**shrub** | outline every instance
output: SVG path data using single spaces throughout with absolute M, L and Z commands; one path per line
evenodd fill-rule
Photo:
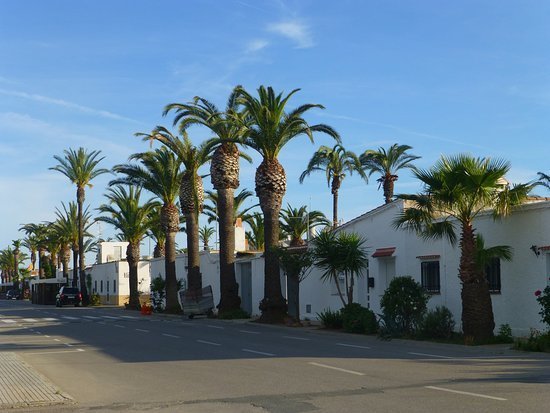
M 511 328 L 509 324 L 501 324 L 499 328 L 498 333 L 496 336 L 497 341 L 500 343 L 513 343 L 512 329 Z
M 429 298 L 422 286 L 411 277 L 404 276 L 394 278 L 384 293 L 380 303 L 383 312 L 383 316 L 386 326 L 391 325 L 397 334 L 404 335 L 413 335 L 418 325 L 422 320 Z
M 341 329 L 343 326 L 343 321 L 342 314 L 340 310 L 334 311 L 327 309 L 318 314 L 317 312 L 317 317 L 325 328 L 336 329 Z
M 165 295 L 166 297 L 165 289 L 166 281 L 159 275 L 151 280 L 150 291 L 150 295 L 154 311 L 157 312 L 161 312 L 164 310 L 165 302 Z
M 92 293 L 90 296 L 90 305 L 92 306 L 96 306 L 100 305 L 100 297 L 98 293 Z
M 218 318 L 221 319 L 246 319 L 250 318 L 250 315 L 245 311 L 241 309 L 235 309 L 237 310 L 232 310 L 218 313 Z
M 343 325 L 344 330 L 349 333 L 370 334 L 376 333 L 378 329 L 378 323 L 375 314 L 371 310 L 364 307 L 357 303 L 348 304 L 348 305 L 341 310 Z
M 542 333 L 538 330 L 534 329 L 531 329 L 530 336 L 525 340 L 516 340 L 514 347 L 515 349 L 527 351 L 531 351 L 550 352 L 550 332 L 546 332 Z
M 450 339 L 453 334 L 455 323 L 452 313 L 446 306 L 438 306 L 433 310 L 428 311 L 422 320 L 419 326 L 419 336 L 423 338 Z
M 548 286 L 542 291 L 539 290 L 535 292 L 536 299 L 541 307 L 541 311 L 539 313 L 541 316 L 541 320 L 550 327 L 550 286 Z

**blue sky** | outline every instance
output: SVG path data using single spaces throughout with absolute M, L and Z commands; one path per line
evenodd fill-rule
M 508 180 L 519 182 L 534 179 L 538 171 L 549 172 L 550 133 L 550 3 L 546 1 L 318 1 L 205 0 L 201 1 L 85 0 L 0 0 L 0 249 L 24 235 L 17 230 L 22 223 L 53 220 L 55 208 L 75 198 L 75 190 L 63 175 L 47 169 L 56 163 L 53 157 L 69 147 L 103 151 L 105 168 L 126 161 L 130 154 L 147 150 L 148 145 L 132 135 L 136 132 L 149 132 L 156 124 L 170 126 L 172 119 L 160 116 L 166 103 L 188 101 L 197 94 L 223 107 L 231 88 L 239 83 L 252 92 L 262 83 L 284 92 L 302 88 L 289 104 L 291 108 L 307 102 L 324 104 L 326 110 L 312 110 L 306 117 L 310 123 L 328 123 L 341 133 L 345 147 L 357 153 L 395 143 L 413 145 L 413 153 L 422 157 L 416 165 L 429 168 L 440 155 L 467 152 L 475 155 L 506 158 L 513 164 Z M 331 215 L 331 197 L 323 174 L 313 175 L 301 186 L 297 180 L 317 146 L 332 143 L 320 135 L 313 146 L 303 137 L 291 142 L 280 155 L 288 176 L 288 191 L 284 202 L 297 206 L 306 204 Z M 340 195 L 340 217 L 346 221 L 384 202 L 374 176 L 367 186 L 354 175 L 345 179 Z M 101 203 L 110 175 L 95 179 L 93 188 L 87 191 L 87 201 L 93 209 Z M 259 162 L 257 156 L 253 165 L 242 165 L 241 186 L 254 190 L 254 171 Z M 413 192 L 420 188 L 408 172 L 401 173 L 395 192 Z M 209 136 L 206 130 L 192 129 L 191 138 L 198 143 Z M 103 237 L 112 235 L 111 228 L 101 227 Z

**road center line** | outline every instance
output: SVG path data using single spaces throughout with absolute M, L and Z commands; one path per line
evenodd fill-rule
M 148 333 L 151 331 L 144 329 L 139 329 L 137 328 L 134 330 L 142 332 Z
M 205 325 L 210 328 L 220 329 L 224 329 L 224 327 L 212 325 Z
M 503 398 L 497 397 L 481 394 L 462 391 L 455 390 L 444 388 L 432 386 L 425 386 L 425 388 L 441 391 L 454 393 L 459 394 L 472 396 L 477 397 L 484 398 L 501 401 L 507 401 L 507 399 Z
M 307 341 L 311 340 L 309 338 L 305 338 L 292 336 L 283 336 L 283 338 L 291 339 L 296 340 Z
M 217 346 L 222 346 L 220 345 L 222 344 L 213 342 L 202 340 L 195 340 L 198 342 L 204 344 L 212 345 Z
M 355 371 L 327 365 L 319 363 L 313 362 L 309 362 L 308 364 L 316 366 L 334 370 L 347 373 L 356 375 L 360 376 L 364 376 L 366 374 L 359 372 Z
M 275 356 L 275 354 L 271 353 L 264 352 L 258 351 L 247 349 L 242 349 L 243 352 L 247 352 L 255 354 L 263 355 L 268 356 Z
M 67 350 L 59 351 L 39 352 L 33 352 L 25 353 L 23 354 L 32 355 L 53 354 L 72 353 L 80 352 L 84 352 L 86 350 L 82 349 L 78 349 L 74 350 Z
M 243 330 L 239 330 L 239 332 L 250 334 L 262 334 L 259 332 L 253 331 Z
M 336 343 L 336 345 L 341 346 L 355 348 L 367 349 L 371 349 L 371 347 L 365 346 L 356 345 L 341 343 Z
M 165 333 L 162 333 L 163 336 L 173 338 L 181 338 L 178 336 Z
M 438 355 L 424 353 L 408 352 L 408 354 L 414 355 L 431 357 L 438 358 L 449 359 L 453 358 L 453 357 Z

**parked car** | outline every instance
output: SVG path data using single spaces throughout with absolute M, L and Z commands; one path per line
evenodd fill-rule
M 73 305 L 76 307 L 81 305 L 82 301 L 82 295 L 80 291 L 76 287 L 72 287 L 62 286 L 59 292 L 56 296 L 56 306 L 61 307 L 64 305 Z
M 21 292 L 20 291 L 15 289 L 10 289 L 12 290 L 8 290 L 6 294 L 6 299 L 18 300 L 22 298 Z

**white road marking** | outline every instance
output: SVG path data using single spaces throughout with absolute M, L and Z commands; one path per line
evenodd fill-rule
M 356 345 L 341 343 L 336 343 L 336 345 L 341 346 L 355 348 L 367 349 L 371 349 L 371 347 L 365 346 Z
M 137 328 L 134 330 L 142 332 L 148 333 L 151 331 L 144 329 L 137 329 Z
M 66 316 L 62 316 L 63 319 L 73 320 L 77 320 L 79 319 L 78 317 Z
M 60 342 L 62 340 L 58 339 L 54 339 L 54 341 Z
M 33 355 L 52 354 L 70 353 L 83 352 L 86 350 L 82 349 L 77 349 L 75 350 L 70 350 L 58 351 L 40 352 L 33 352 L 25 353 L 23 354 Z
M 181 338 L 178 336 L 169 334 L 163 333 L 162 334 L 163 336 L 173 338 Z
M 37 322 L 37 320 L 32 318 L 24 318 L 23 321 L 28 322 Z
M 102 315 L 103 318 L 117 320 L 119 319 L 119 317 L 115 317 L 106 315 Z
M 126 316 L 125 315 L 121 316 L 122 318 L 133 319 L 138 319 L 138 317 L 132 316 Z
M 100 317 L 94 316 L 89 316 L 85 315 L 83 317 L 88 319 L 97 320 L 95 319 L 100 319 Z
M 243 330 L 239 330 L 239 332 L 250 334 L 262 334 L 259 332 L 253 331 Z
M 58 319 L 56 318 L 45 318 L 42 320 L 47 321 L 58 321 Z
M 255 354 L 263 355 L 268 356 L 275 356 L 275 354 L 271 353 L 264 352 L 258 351 L 247 349 L 242 349 L 243 352 L 247 352 Z
M 212 325 L 205 325 L 210 328 L 220 329 L 224 329 L 224 327 Z
M 319 363 L 311 362 L 308 363 L 308 364 L 316 366 L 334 370 L 347 373 L 356 375 L 360 376 L 364 376 L 366 374 L 359 372 L 355 371 L 327 365 Z
M 15 320 L 7 319 L 3 319 L 2 322 L 12 324 L 17 322 Z
M 69 347 L 73 347 L 73 345 L 69 343 L 64 343 L 65 345 Z
M 213 342 L 201 340 L 195 340 L 200 343 L 205 344 L 216 346 L 222 346 L 220 345 L 222 344 Z
M 408 352 L 408 354 L 422 356 L 432 357 L 437 358 L 448 359 L 452 359 L 453 357 L 438 355 L 424 353 Z
M 125 326 L 121 325 L 112 325 L 118 328 L 127 328 Z
M 50 338 L 50 336 L 48 335 L 46 335 L 43 337 Z
M 283 338 L 291 339 L 296 340 L 307 341 L 311 340 L 309 338 L 305 338 L 292 336 L 283 336 Z
M 444 388 L 432 386 L 425 386 L 425 388 L 441 391 L 449 392 L 459 394 L 472 396 L 477 397 L 484 398 L 501 401 L 507 401 L 507 399 L 503 398 L 497 397 L 481 394 L 462 391 L 455 390 Z

